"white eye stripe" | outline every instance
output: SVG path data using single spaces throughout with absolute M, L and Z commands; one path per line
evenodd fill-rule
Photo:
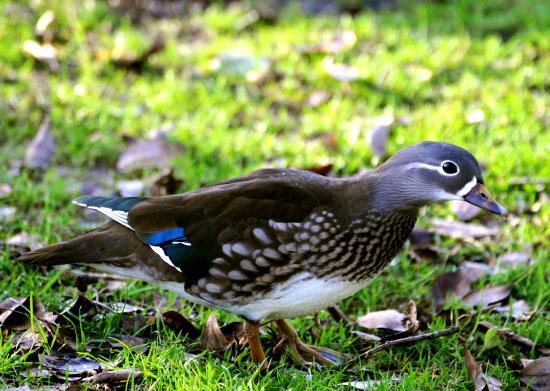
M 441 175 L 446 176 L 456 176 L 460 172 L 460 168 L 453 162 L 449 160 L 445 160 L 441 165 L 432 165 L 425 163 L 415 162 L 417 163 L 410 163 L 405 166 L 405 170 L 416 168 L 423 168 L 439 172 Z M 447 173 L 443 170 L 442 165 L 446 162 L 450 162 L 454 164 L 457 168 L 457 172 L 451 174 Z
M 469 193 L 474 187 L 477 183 L 477 179 L 474 175 L 473 177 L 469 182 L 465 184 L 465 186 L 456 193 L 458 196 L 462 197 Z

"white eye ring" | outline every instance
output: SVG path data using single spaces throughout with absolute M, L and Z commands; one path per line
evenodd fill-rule
M 449 160 L 446 160 L 441 163 L 439 172 L 443 175 L 446 176 L 455 176 L 459 174 L 460 173 L 460 169 L 458 165 L 453 161 Z M 457 171 L 448 173 L 450 172 L 445 171 L 445 167 L 444 166 L 448 163 L 449 163 L 453 165 L 456 170 Z

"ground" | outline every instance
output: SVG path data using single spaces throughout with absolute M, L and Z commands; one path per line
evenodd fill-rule
M 136 19 L 102 1 L 10 2 L 0 1 L 0 168 L 0 184 L 9 184 L 0 200 L 4 213 L 0 241 L 26 231 L 43 244 L 67 240 L 93 226 L 70 201 L 82 193 L 85 181 L 109 182 L 104 194 L 114 194 L 116 181 L 148 177 L 155 169 L 124 172 L 114 170 L 120 152 L 126 148 L 125 136 L 144 138 L 154 130 L 165 130 L 172 143 L 181 143 L 186 150 L 173 159 L 174 173 L 185 182 L 177 189 L 182 192 L 266 166 L 308 168 L 332 165 L 332 175 L 350 175 L 377 165 L 381 159 L 373 154 L 370 132 L 391 122 L 386 153 L 390 155 L 406 145 L 425 140 L 447 141 L 468 148 L 485 166 L 485 182 L 495 197 L 513 213 L 493 239 L 469 243 L 437 236 L 437 247 L 456 250 L 441 262 L 415 261 L 407 250 L 364 290 L 341 303 L 341 309 L 353 320 L 367 312 L 392 308 L 403 309 L 408 299 L 422 304 L 431 312 L 431 285 L 438 276 L 465 261 L 487 262 L 511 251 L 530 248 L 532 262 L 483 277 L 477 287 L 511 283 L 513 299 L 524 299 L 536 313 L 530 321 L 516 322 L 490 312 L 479 312 L 474 321 L 486 320 L 507 327 L 539 344 L 550 344 L 547 306 L 550 298 L 548 275 L 550 208 L 546 196 L 550 176 L 548 90 L 550 8 L 547 2 L 499 0 L 485 1 L 393 2 L 390 8 L 368 9 L 354 15 L 307 15 L 294 4 L 280 10 L 274 23 L 244 4 L 216 5 L 173 18 L 156 18 L 144 12 Z M 247 349 L 235 358 L 233 351 L 220 356 L 205 350 L 197 360 L 186 361 L 187 353 L 199 347 L 201 341 L 183 338 L 158 322 L 159 331 L 147 337 L 147 354 L 128 347 L 107 358 L 89 353 L 99 361 L 118 361 L 118 368 L 135 367 L 145 374 L 139 385 L 153 389 L 334 389 L 344 381 L 379 379 L 379 389 L 472 389 L 457 335 L 386 350 L 355 367 L 355 374 L 336 368 L 298 370 L 287 355 L 274 361 L 266 374 L 249 362 Z M 78 295 L 74 276 L 56 269 L 45 271 L 21 266 L 5 250 L 0 261 L 0 300 L 15 296 L 37 296 L 49 311 L 60 312 Z M 176 307 L 202 328 L 211 310 L 179 302 L 176 295 L 139 282 L 129 282 L 122 290 L 106 291 L 100 301 L 128 303 L 164 311 Z M 518 389 L 519 380 L 507 357 L 519 358 L 520 350 L 506 342 L 492 349 L 484 346 L 485 332 L 474 327 L 461 334 L 487 373 L 503 381 L 505 389 Z M 325 312 L 319 313 L 323 328 L 310 316 L 291 321 L 304 339 L 321 345 L 354 353 L 357 349 L 357 337 Z M 48 380 L 32 378 L 25 370 L 38 362 L 35 352 L 25 353 L 12 346 L 13 332 L 4 329 L 0 345 L 0 385 L 48 385 Z M 47 115 L 56 145 L 50 166 L 42 174 L 21 167 L 26 147 Z M 124 314 L 108 313 L 94 321 L 82 319 L 74 326 L 79 330 L 77 351 L 83 353 L 88 342 L 116 333 L 127 333 Z M 24 49 L 26 41 L 51 42 L 58 54 L 48 63 L 34 60 Z M 456 219 L 447 204 L 423 210 L 418 225 L 429 228 L 432 217 Z M 145 52 L 159 34 L 166 47 L 139 63 L 127 59 Z M 37 20 L 50 9 L 56 17 L 44 34 L 35 32 Z M 85 294 L 91 299 L 107 282 L 94 282 Z M 433 317 L 429 330 L 446 328 L 442 317 Z M 238 320 L 228 314 L 216 313 L 220 322 Z M 53 342 L 40 350 L 47 354 L 56 349 Z M 537 351 L 522 351 L 523 357 L 536 358 Z M 454 301 L 456 312 L 463 304 Z

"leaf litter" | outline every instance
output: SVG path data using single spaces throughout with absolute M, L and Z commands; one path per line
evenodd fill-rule
M 465 342 L 461 341 L 463 348 L 464 359 L 465 365 L 467 369 L 468 374 L 474 383 L 474 391 L 501 391 L 503 386 L 502 381 L 490 376 L 486 375 L 483 370 L 482 365 L 478 363 L 468 348 Z
M 169 143 L 166 133 L 162 131 L 158 131 L 149 139 L 139 140 L 131 139 L 128 146 L 124 152 L 120 155 L 116 166 L 118 171 L 127 173 L 137 169 L 150 168 L 163 168 L 170 167 L 173 158 L 181 154 L 185 153 L 185 148 L 179 144 Z

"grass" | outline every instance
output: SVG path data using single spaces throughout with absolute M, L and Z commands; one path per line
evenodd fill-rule
M 138 24 L 99 1 L 10 1 L 0 0 L 0 168 L 0 183 L 10 183 L 12 190 L 0 203 L 18 208 L 15 217 L 2 221 L 1 240 L 21 231 L 36 235 L 42 243 L 55 243 L 85 231 L 80 212 L 69 203 L 80 194 L 82 177 L 96 166 L 113 167 L 124 145 L 123 134 L 142 137 L 154 129 L 171 129 L 170 138 L 185 145 L 187 152 L 174 160 L 176 175 L 184 179 L 181 192 L 265 166 L 313 167 L 331 163 L 338 175 L 349 175 L 379 162 L 371 153 L 369 131 L 382 115 L 408 119 L 394 125 L 387 149 L 392 153 L 409 144 L 425 140 L 445 140 L 468 148 L 486 167 L 486 183 L 498 200 L 514 211 L 541 198 L 541 187 L 533 182 L 550 178 L 548 90 L 550 8 L 546 2 L 509 0 L 428 2 L 403 2 L 394 10 L 366 11 L 353 17 L 323 15 L 310 18 L 293 5 L 284 9 L 275 25 L 257 21 L 247 5 L 218 6 L 175 19 L 146 19 Z M 338 369 L 298 371 L 284 358 L 263 375 L 247 361 L 246 351 L 235 360 L 228 354 L 223 359 L 205 351 L 200 360 L 186 361 L 186 353 L 199 342 L 186 340 L 161 326 L 161 332 L 151 335 L 147 355 L 129 347 L 104 360 L 121 359 L 119 367 L 136 367 L 144 372 L 143 383 L 128 386 L 156 389 L 335 389 L 342 382 L 365 379 L 381 380 L 380 389 L 471 389 L 456 336 L 388 350 L 361 364 L 355 376 Z M 513 298 L 526 300 L 539 314 L 529 322 L 515 323 L 485 312 L 478 317 L 510 328 L 539 343 L 550 343 L 548 331 L 548 247 L 550 207 L 545 201 L 535 214 L 516 213 L 493 242 L 461 247 L 455 261 L 493 257 L 532 245 L 534 263 L 485 278 L 481 284 L 513 283 Z M 364 290 L 341 304 L 352 318 L 370 311 L 403 306 L 407 299 L 429 303 L 431 284 L 437 276 L 456 267 L 450 262 L 439 264 L 413 261 L 405 252 Z M 5 251 L 0 259 L 0 297 L 37 295 L 50 311 L 60 311 L 77 295 L 73 278 L 52 270 L 45 274 L 13 262 Z M 50 8 L 56 14 L 52 26 L 61 69 L 56 74 L 24 55 L 21 49 L 25 40 L 34 38 L 35 21 Z M 52 167 L 40 178 L 19 166 L 27 145 L 41 122 L 45 111 L 50 113 L 52 134 L 57 143 Z M 348 83 L 333 79 L 323 68 L 324 54 L 303 52 L 299 49 L 327 41 L 335 32 L 353 30 L 358 39 L 353 48 L 332 55 L 334 62 L 355 66 L 361 77 Z M 521 353 L 509 344 L 483 352 L 483 331 L 471 334 L 471 348 L 488 373 L 502 380 L 508 390 L 517 389 L 520 384 L 506 357 Z M 0 385 L 47 384 L 24 373 L 37 358 L 24 354 L 11 346 L 7 330 L 0 341 Z M 213 59 L 224 53 L 243 53 L 253 59 L 253 69 L 262 57 L 272 62 L 271 69 L 263 82 L 247 82 L 246 76 L 212 68 Z M 332 321 L 327 329 L 318 329 L 310 316 L 292 321 L 306 341 L 311 327 L 321 334 L 317 344 L 350 351 L 355 338 L 342 326 Z M 174 294 L 133 281 L 122 291 L 109 292 L 102 300 L 150 305 L 158 294 L 168 298 L 167 310 L 178 300 Z M 133 72 L 114 66 L 110 59 L 118 53 L 142 53 L 158 31 L 166 37 L 166 49 L 152 57 L 141 71 Z M 90 340 L 125 331 L 121 314 L 108 314 L 98 322 L 80 321 L 80 348 Z M 203 326 L 210 311 L 186 303 L 180 310 Z M 452 215 L 446 204 L 425 210 L 419 222 L 426 225 L 430 217 Z M 331 99 L 317 107 L 308 106 L 308 97 L 316 91 L 327 91 Z M 485 114 L 481 122 L 469 123 L 466 116 L 478 108 Z M 117 180 L 149 175 L 150 170 L 131 174 L 115 173 Z M 447 248 L 457 244 L 456 240 L 442 239 L 440 245 Z M 430 329 L 444 328 L 440 319 L 433 319 Z M 515 179 L 528 177 L 527 184 L 513 185 Z M 236 320 L 228 314 L 217 314 L 222 321 Z M 395 373 L 402 378 L 397 385 L 390 381 Z M 88 292 L 101 288 L 105 283 L 96 283 Z M 106 195 L 115 189 L 105 186 Z M 321 320 L 330 318 L 322 311 Z

